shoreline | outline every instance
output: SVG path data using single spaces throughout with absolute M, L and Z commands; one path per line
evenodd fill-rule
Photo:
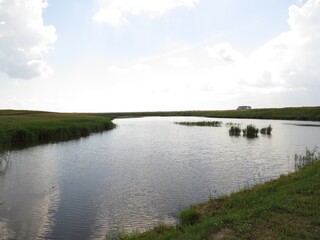
M 193 205 L 183 211 L 179 215 L 180 224 L 173 226 L 162 224 L 145 232 L 128 234 L 123 232 L 116 233 L 112 236 L 107 236 L 106 239 L 111 240 L 115 239 L 122 240 L 165 240 L 178 239 L 201 240 L 205 239 L 209 240 L 222 239 L 316 239 L 320 234 L 320 191 L 319 187 L 320 177 L 320 156 L 318 152 L 317 160 L 309 165 L 305 166 L 294 172 L 286 175 L 282 175 L 277 179 L 242 190 L 229 195 L 210 199 L 207 202 Z
M 116 125 L 109 119 L 105 117 L 83 114 L 77 114 L 71 113 L 67 114 L 63 113 L 36 112 L 30 111 L 14 111 L 0 110 L 0 149 L 6 149 L 32 146 L 45 143 L 66 141 L 88 136 L 93 133 L 97 133 L 113 129 Z

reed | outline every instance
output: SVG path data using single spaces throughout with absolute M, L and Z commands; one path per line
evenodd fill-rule
M 222 122 L 220 121 L 199 121 L 197 122 L 175 122 L 175 124 L 187 126 L 191 126 L 208 127 L 221 127 Z
M 271 134 L 273 128 L 272 128 L 270 124 L 269 126 L 261 129 L 260 132 L 262 134 L 272 135 Z
M 243 136 L 246 136 L 248 138 L 253 138 L 258 137 L 259 129 L 254 126 L 255 125 L 250 124 L 249 126 L 248 124 L 246 128 L 242 130 L 243 132 Z
M 229 130 L 229 135 L 232 136 L 240 136 L 241 134 L 241 128 L 237 126 L 231 126 Z

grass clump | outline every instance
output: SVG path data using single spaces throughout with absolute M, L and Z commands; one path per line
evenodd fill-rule
M 209 127 L 220 127 L 222 123 L 221 121 L 199 121 L 197 122 L 175 122 L 175 124 L 187 126 L 192 126 Z
M 240 136 L 241 134 L 241 128 L 238 126 L 231 126 L 229 130 L 229 135 L 232 136 Z
M 149 240 L 167 240 L 186 239 L 190 240 L 219 239 L 319 239 L 320 233 L 320 190 L 319 186 L 320 180 L 320 155 L 315 155 L 314 151 L 306 151 L 305 155 L 298 157 L 303 158 L 312 159 L 312 163 L 306 166 L 302 167 L 296 172 L 287 175 L 283 175 L 278 179 L 233 194 L 215 199 L 210 199 L 208 202 L 194 206 L 184 212 L 180 216 L 186 223 L 157 231 L 151 230 L 140 234 L 124 235 L 118 239 L 125 240 L 134 240 L 138 239 Z
M 259 129 L 254 126 L 255 125 L 250 124 L 249 126 L 248 124 L 246 128 L 242 130 L 243 132 L 243 136 L 246 136 L 248 138 L 253 138 L 258 137 Z
M 186 226 L 193 225 L 199 222 L 201 216 L 200 214 L 195 207 L 191 207 L 181 212 L 179 216 L 180 222 L 180 223 L 182 226 Z
M 268 125 L 270 126 L 261 129 L 260 132 L 262 134 L 264 134 L 271 135 L 272 129 L 271 125 Z

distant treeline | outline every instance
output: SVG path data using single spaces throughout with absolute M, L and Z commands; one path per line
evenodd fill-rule
M 112 121 L 104 117 L 84 114 L 68 114 L 44 112 L 26 111 L 2 110 L 0 112 L 0 148 L 22 146 L 49 142 L 62 141 L 79 138 L 85 136 L 87 136 L 91 133 L 100 132 L 111 129 L 115 126 Z
M 183 111 L 161 112 L 133 112 L 111 113 L 97 113 L 93 115 L 95 115 L 108 117 L 112 119 L 117 118 L 142 117 L 149 116 L 192 116 L 201 117 L 224 118 L 235 118 L 258 119 L 274 119 L 297 120 L 316 121 L 320 121 L 320 107 L 289 107 L 285 108 L 268 108 L 262 109 L 240 110 L 235 110 L 213 111 Z

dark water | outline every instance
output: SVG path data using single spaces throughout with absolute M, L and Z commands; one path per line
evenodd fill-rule
M 273 136 L 260 136 L 256 139 L 229 136 L 227 127 L 214 128 L 206 127 L 189 127 L 172 124 L 176 121 L 203 120 L 205 118 L 142 118 L 114 120 L 119 126 L 114 130 L 75 141 L 43 145 L 12 152 L 1 157 L 7 162 L 6 171 L 0 174 L 0 239 L 103 239 L 105 235 L 120 230 L 144 230 L 160 223 L 175 223 L 175 215 L 182 209 L 193 203 L 204 201 L 210 196 L 225 194 L 269 180 L 294 170 L 294 153 L 304 153 L 306 147 L 311 148 L 320 144 L 320 127 L 298 126 L 301 122 L 286 121 L 219 119 L 225 123 L 231 121 L 246 124 L 254 124 L 259 127 L 273 126 Z

